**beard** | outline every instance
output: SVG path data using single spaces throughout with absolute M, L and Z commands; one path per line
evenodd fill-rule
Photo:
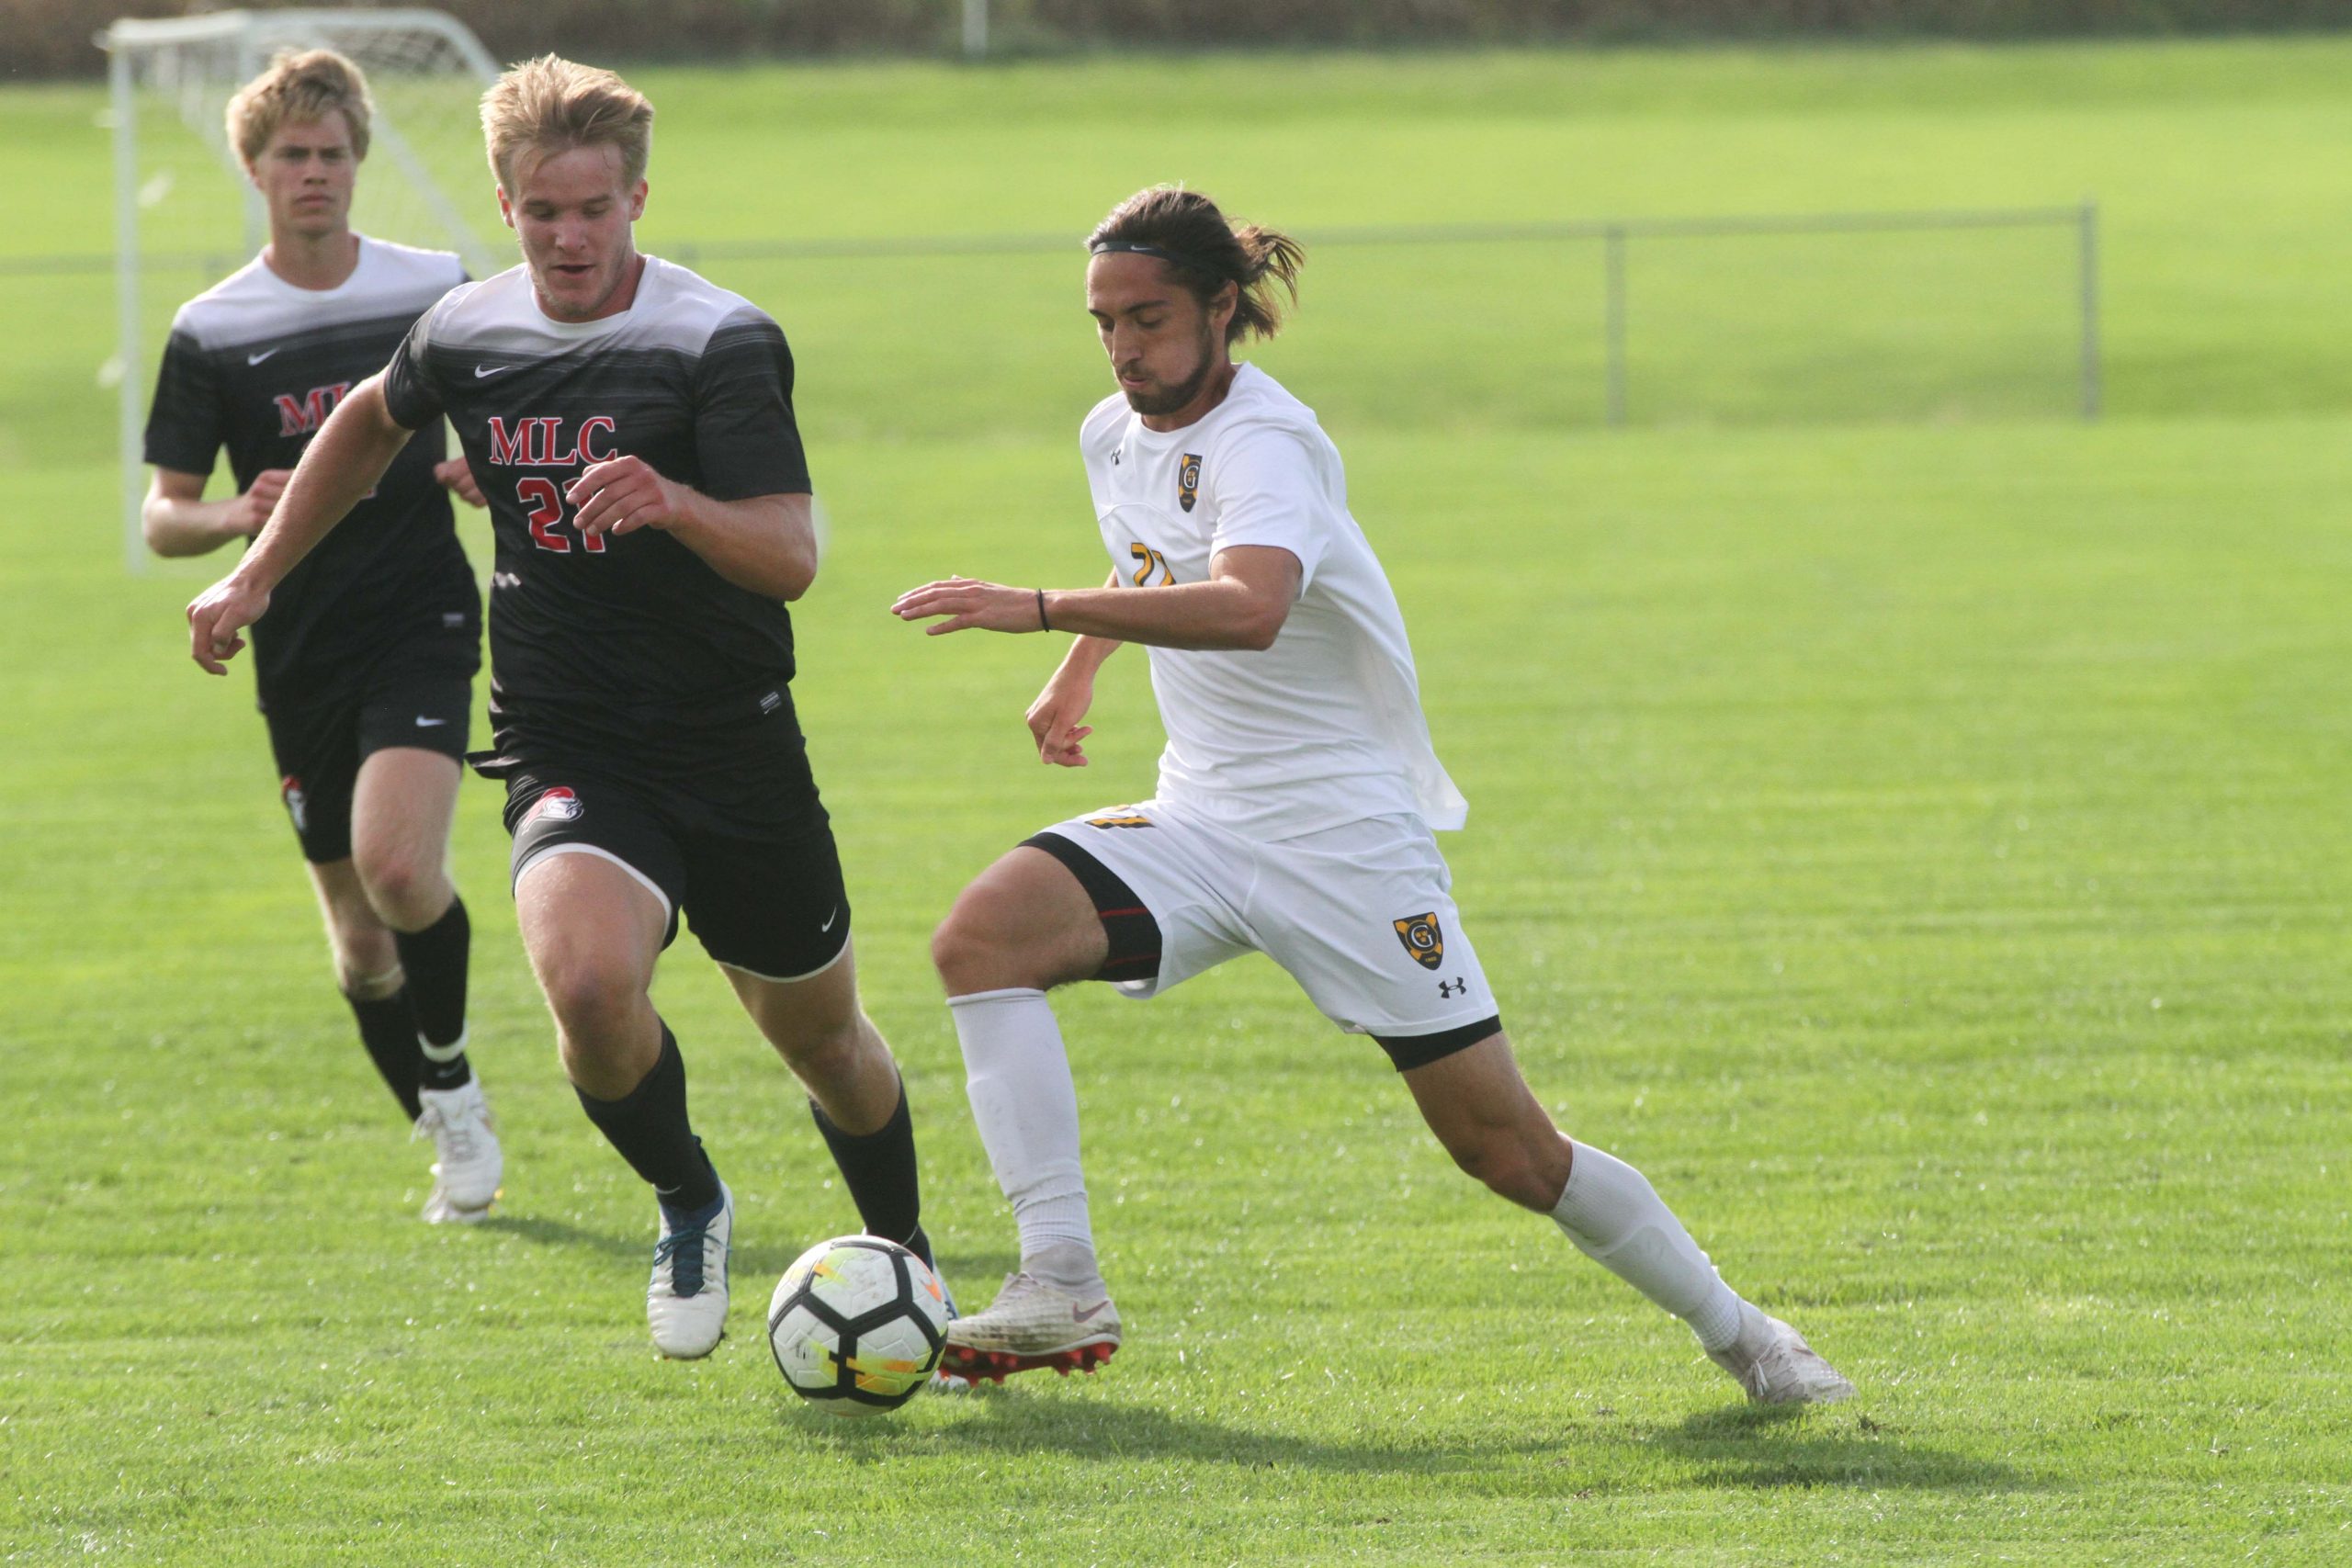
M 1215 367 L 1214 340 L 1208 322 L 1204 321 L 1198 342 L 1198 363 L 1194 371 L 1180 383 L 1161 382 L 1154 390 L 1124 392 L 1134 412 L 1150 417 L 1176 413 L 1191 403 L 1201 392 Z

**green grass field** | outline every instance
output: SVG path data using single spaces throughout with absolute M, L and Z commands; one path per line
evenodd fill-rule
M 1681 261 L 1688 315 L 1636 317 L 1658 389 L 1634 431 L 1599 433 L 1582 305 L 1544 248 L 1312 254 L 1296 332 L 1262 356 L 1326 417 L 1413 627 L 1435 735 L 1474 810 L 1449 845 L 1459 895 L 1533 1082 L 1569 1128 L 1645 1168 L 1740 1288 L 1798 1323 L 1862 1388 L 1858 1403 L 1787 1420 L 1752 1416 L 1678 1325 L 1450 1169 L 1374 1047 L 1334 1033 L 1268 964 L 1236 964 L 1145 1008 L 1089 991 L 1065 997 L 1104 1257 L 1132 1337 L 1097 1380 L 1035 1380 L 853 1427 L 798 1409 L 769 1365 L 758 1322 L 771 1280 L 807 1243 L 854 1223 L 795 1090 L 688 940 L 657 991 L 688 1053 L 698 1123 L 742 1201 L 732 1337 L 705 1364 L 658 1362 L 640 1318 L 650 1205 L 575 1108 L 514 934 L 493 787 L 466 790 L 455 857 L 477 924 L 474 1038 L 510 1151 L 501 1217 L 458 1234 L 415 1223 L 426 1181 L 335 998 L 245 682 L 206 682 L 186 661 L 178 610 L 209 572 L 120 570 L 104 278 L 11 280 L 0 320 L 0 468 L 10 493 L 0 739 L 0 1051 L 16 1119 L 0 1149 L 0 1561 L 141 1562 L 2340 1562 L 2352 1560 L 2347 1071 L 2352 492 L 2352 164 L 2341 155 L 2352 42 L 2098 49 L 1321 58 L 645 73 L 662 114 L 647 248 L 675 239 L 1071 231 L 1148 179 L 1186 177 L 1244 215 L 1297 227 L 1707 211 L 2102 202 L 2109 244 L 2110 421 L 2065 420 L 2063 264 L 1996 248 L 1942 258 L 1939 288 L 1991 302 L 1882 351 L 1796 362 L 1781 274 Z M 924 639 L 884 614 L 896 591 L 948 570 L 1075 583 L 1102 570 L 1069 435 L 1104 381 L 1066 262 L 714 265 L 792 333 L 831 552 L 799 623 L 801 705 L 853 879 L 867 1003 L 905 1064 L 944 1266 L 977 1298 L 1012 1258 L 923 942 L 962 881 L 1035 825 L 1147 790 L 1159 737 L 1136 654 L 1107 675 L 1087 773 L 1035 767 L 1018 718 L 1054 653 L 1042 639 Z M 0 258 L 107 246 L 106 150 L 90 90 L 0 91 L 16 211 Z M 1917 321 L 1870 272 L 1839 281 L 1858 321 Z

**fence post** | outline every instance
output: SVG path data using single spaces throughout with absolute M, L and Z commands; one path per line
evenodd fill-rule
M 2080 309 L 2081 312 L 2080 360 L 2081 417 L 2087 422 L 2099 419 L 2103 399 L 2099 335 L 2098 259 L 2098 215 L 2096 201 L 2087 197 L 2080 204 L 2078 220 Z
M 1622 427 L 1627 421 L 1626 228 L 1621 224 L 1611 224 L 1604 231 L 1605 290 L 1605 375 L 1607 423 Z
M 108 65 L 115 179 L 116 237 L 115 278 L 119 339 L 118 434 L 124 548 L 127 567 L 134 575 L 144 571 L 148 556 L 142 542 L 141 510 L 145 478 L 141 455 L 144 360 L 141 335 L 141 284 L 135 141 L 137 106 L 136 82 L 130 51 L 118 45 L 110 47 Z
M 979 59 L 988 54 L 989 0 L 962 0 L 962 37 L 964 51 L 967 58 Z

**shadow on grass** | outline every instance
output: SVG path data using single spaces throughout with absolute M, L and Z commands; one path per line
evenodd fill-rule
M 2004 1463 L 1910 1443 L 1895 1431 L 1853 1411 L 1778 1411 L 1736 1407 L 1694 1415 L 1673 1426 L 1578 1427 L 1562 1433 L 1445 1445 L 1406 1425 L 1335 1440 L 1253 1429 L 1148 1407 L 1090 1399 L 1080 1404 L 1014 1385 L 951 1397 L 966 1417 L 922 1431 L 922 1447 L 969 1448 L 1009 1459 L 1050 1455 L 1114 1464 L 1140 1461 L 1213 1462 L 1245 1470 L 1293 1470 L 1429 1477 L 1518 1475 L 1518 1488 L 1532 1495 L 1569 1495 L 1623 1489 L 1659 1453 L 1693 1464 L 1692 1484 L 1721 1490 L 1767 1487 L 2010 1491 L 2037 1489 L 2046 1483 Z M 827 1438 L 850 1462 L 885 1463 L 907 1451 L 909 1433 L 894 1420 L 847 1421 L 787 1403 L 778 1419 Z
M 592 1232 L 561 1220 L 534 1215 L 515 1216 L 495 1213 L 480 1222 L 479 1229 L 486 1233 L 512 1235 L 537 1245 L 591 1250 L 615 1257 L 642 1260 L 650 1258 L 651 1240 L 650 1225 L 645 1232 L 627 1236 Z
M 1114 1404 L 1091 1398 L 1081 1404 L 1031 1393 L 1019 1386 L 989 1387 L 965 1395 L 924 1396 L 956 1405 L 965 1418 L 924 1431 L 925 1444 L 975 1450 L 1005 1459 L 1050 1455 L 1112 1463 L 1145 1461 L 1217 1462 L 1247 1469 L 1312 1469 L 1330 1472 L 1442 1473 L 1473 1469 L 1497 1456 L 1496 1448 L 1447 1451 L 1371 1437 L 1361 1442 L 1335 1442 L 1235 1427 L 1145 1406 Z M 832 1440 L 842 1457 L 854 1462 L 886 1462 L 906 1450 L 906 1433 L 893 1421 L 845 1419 L 786 1404 L 778 1419 Z
M 1842 1487 L 1870 1489 L 2007 1491 L 2038 1489 L 2045 1483 L 2000 1461 L 1920 1445 L 1850 1405 L 1816 1410 L 1738 1406 L 1692 1415 L 1673 1427 L 1631 1429 L 1624 1440 L 1672 1453 L 1695 1466 L 1699 1483 L 1715 1487 Z

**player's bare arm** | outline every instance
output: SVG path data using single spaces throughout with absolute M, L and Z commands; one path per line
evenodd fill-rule
M 207 554 L 231 540 L 251 538 L 264 526 L 291 472 L 288 469 L 268 469 L 256 476 L 254 485 L 242 494 L 210 502 L 202 499 L 209 477 L 160 468 L 154 470 L 141 510 L 142 533 L 148 547 L 159 557 L 180 558 Z
M 775 494 L 720 502 L 685 484 L 663 477 L 639 457 L 625 456 L 589 466 L 569 488 L 566 499 L 578 509 L 573 521 L 582 536 L 624 535 L 647 526 L 668 532 L 729 582 L 768 597 L 789 602 L 800 598 L 813 582 L 819 559 L 810 496 L 807 494 Z
M 1298 558 L 1285 548 L 1233 545 L 1213 556 L 1208 581 L 1138 591 L 1116 588 L 1042 591 L 958 578 L 926 584 L 903 595 L 891 608 L 903 621 L 944 617 L 925 630 L 933 636 L 972 628 L 1014 633 L 1052 630 L 1170 649 L 1262 650 L 1272 647 L 1301 590 L 1302 572 Z
M 224 661 L 244 647 L 242 632 L 266 612 L 273 589 L 378 483 L 413 433 L 391 419 L 384 402 L 380 374 L 361 383 L 341 401 L 304 453 L 268 521 L 233 570 L 188 605 L 192 659 L 209 674 L 226 674 Z

